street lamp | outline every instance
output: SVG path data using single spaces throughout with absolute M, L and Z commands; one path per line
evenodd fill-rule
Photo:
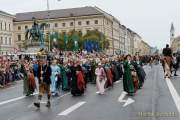
M 50 51 L 50 43 L 51 45 L 50 40 L 50 11 L 49 0 L 47 0 L 47 6 L 48 16 L 47 20 L 48 18 L 48 24 L 49 22 L 48 26 L 49 30 L 49 38 L 48 36 L 49 41 L 48 39 L 49 45 L 48 43 L 49 49 L 49 53 Z M 57 0 L 59 2 L 62 0 Z

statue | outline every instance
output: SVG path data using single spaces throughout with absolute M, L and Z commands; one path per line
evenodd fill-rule
M 40 26 L 37 22 L 36 18 L 34 17 L 31 19 L 33 20 L 33 24 L 31 29 L 27 29 L 26 31 L 25 38 L 27 41 L 28 39 L 31 40 L 31 45 L 32 43 L 32 41 L 40 41 L 41 45 L 40 43 L 41 48 L 44 48 L 44 27 L 48 24 L 44 23 L 41 23 Z

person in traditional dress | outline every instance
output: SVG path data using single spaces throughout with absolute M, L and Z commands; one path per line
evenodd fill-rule
M 50 89 L 53 97 L 54 96 L 58 96 L 57 81 L 58 83 L 58 75 L 60 75 L 60 69 L 58 65 L 57 66 L 57 61 L 55 60 L 53 60 L 51 67 L 52 72 L 51 75 L 51 84 Z
M 174 76 L 178 76 L 177 73 L 177 71 L 179 66 L 178 59 L 175 53 L 173 55 L 173 64 L 174 72 Z
M 143 86 L 146 75 L 146 74 L 143 68 L 143 65 L 138 55 L 133 57 L 135 58 L 134 59 L 133 64 L 135 68 L 135 69 L 137 72 L 138 77 L 139 79 L 139 83 L 138 88 L 142 88 L 142 86 Z
M 36 87 L 35 76 L 34 75 L 32 66 L 30 66 L 28 74 L 28 83 L 29 87 L 28 85 L 29 89 L 31 95 L 32 94 L 35 92 Z
M 114 57 L 111 62 L 110 64 L 111 64 L 113 76 L 115 76 L 113 78 L 113 82 L 115 82 L 119 80 L 120 78 L 117 66 L 116 58 Z
M 132 66 L 131 63 L 131 55 L 127 55 L 125 58 L 124 64 L 124 68 L 123 83 L 123 87 L 124 91 L 128 93 L 128 95 L 133 96 L 135 92 L 135 90 L 132 76 L 131 67 Z
M 36 85 L 37 86 L 38 86 L 38 62 L 39 61 L 35 60 L 33 66 L 33 71 L 35 79 Z M 37 91 L 39 91 L 39 88 L 37 87 Z
M 107 77 L 106 86 L 105 84 L 106 88 L 111 87 L 113 87 L 113 74 L 111 68 L 111 66 L 109 62 L 109 59 L 107 59 L 105 60 L 104 69 Z
M 50 77 L 52 73 L 51 66 L 50 67 L 50 62 L 48 61 L 43 62 L 42 58 L 43 59 L 44 59 L 43 56 L 39 56 L 42 57 L 39 61 L 38 74 L 39 86 L 39 90 L 38 101 L 33 104 L 38 108 L 40 108 L 40 102 L 45 92 L 47 95 L 48 100 L 47 101 L 46 107 L 50 107 L 51 105 L 50 101 L 51 95 L 50 86 L 51 82 L 51 78 Z
M 170 49 L 168 44 L 167 43 L 166 48 L 163 48 L 163 52 L 162 52 L 164 57 L 163 60 L 163 66 L 165 74 L 165 79 L 166 77 L 170 78 L 171 77 L 172 63 L 172 52 L 171 47 Z
M 30 80 L 33 80 L 31 76 L 30 69 L 30 64 L 27 59 L 26 61 L 25 59 L 24 64 L 22 64 L 22 71 L 24 76 L 23 79 L 24 90 L 23 93 L 27 96 L 29 96 L 33 94 L 34 90 L 30 89 Z M 31 79 L 28 78 L 31 77 Z
M 68 65 L 68 61 L 65 60 L 63 64 L 63 65 L 60 66 L 61 71 L 62 85 L 62 90 L 64 91 L 68 91 L 70 88 L 70 79 L 68 77 L 68 72 L 70 72 L 70 70 L 67 65 Z
M 105 85 L 107 78 L 106 79 L 106 74 L 104 70 L 104 68 L 103 68 L 101 63 L 98 63 L 98 66 L 95 71 L 96 76 L 96 80 L 97 92 L 96 93 L 103 95 L 105 91 Z
M 78 60 L 75 60 L 75 61 L 70 64 L 72 64 L 70 68 L 71 70 L 72 79 L 71 82 L 71 94 L 74 96 L 79 96 L 83 94 L 84 93 L 85 83 L 83 78 L 83 74 L 81 66 L 78 64 Z

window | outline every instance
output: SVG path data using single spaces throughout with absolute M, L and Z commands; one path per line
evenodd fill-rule
M 81 25 L 82 24 L 81 21 L 78 21 L 78 25 Z
M 3 37 L 1 37 L 1 44 L 3 44 Z
M 109 23 L 107 19 L 106 23 L 108 26 Z
M 95 20 L 94 23 L 97 24 L 98 24 L 98 20 Z
M 57 27 L 58 27 L 58 23 L 55 23 L 54 26 Z
M 86 21 L 86 25 L 89 25 L 90 23 L 90 21 Z
M 5 23 L 5 30 L 7 30 L 6 21 Z
M 29 29 L 28 28 L 28 26 L 25 26 L 25 30 Z
M 21 41 L 21 35 L 18 35 L 18 41 Z
M 9 38 L 9 45 L 11 45 L 11 38 Z
M 7 45 L 7 37 L 5 37 L 5 45 Z
M 18 30 L 21 30 L 21 26 L 18 26 Z
M 48 24 L 44 27 L 47 29 L 50 28 L 50 24 Z
M 65 27 L 66 25 L 66 23 L 62 23 L 62 26 Z
M 9 31 L 11 31 L 11 24 L 9 24 Z
M 70 26 L 73 26 L 74 23 L 72 22 L 70 22 Z
M 0 25 L 1 31 L 2 29 L 2 23 L 1 21 Z

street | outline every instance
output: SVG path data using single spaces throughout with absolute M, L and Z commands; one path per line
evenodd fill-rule
M 122 98 L 120 98 L 123 92 L 123 84 L 122 80 L 115 83 L 114 87 L 106 90 L 105 95 L 98 95 L 96 92 L 96 86 L 92 84 L 87 84 L 87 89 L 84 95 L 79 97 L 74 97 L 68 92 L 61 92 L 61 95 L 59 97 L 55 97 L 51 99 L 52 105 L 50 109 L 45 106 L 46 102 L 44 98 L 42 101 L 40 111 L 33 106 L 33 102 L 37 100 L 37 93 L 33 96 L 27 97 L 23 96 L 23 82 L 18 82 L 16 85 L 9 88 L 0 90 L 0 120 L 180 120 L 180 113 L 179 109 L 180 104 L 179 100 L 180 90 L 180 76 L 172 77 L 170 81 L 166 82 L 164 78 L 162 66 L 160 65 L 156 65 L 152 69 L 148 66 L 144 66 L 147 76 L 145 83 L 142 89 L 138 90 L 134 97 L 129 97 L 125 96 Z M 127 101 L 127 99 L 134 100 L 124 105 Z M 177 74 L 180 74 L 179 70 Z

